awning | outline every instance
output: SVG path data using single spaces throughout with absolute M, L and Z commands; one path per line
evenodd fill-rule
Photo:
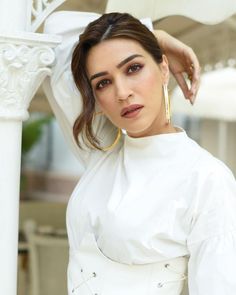
M 150 16 L 153 21 L 158 20 L 165 17 L 173 15 L 180 15 L 185 16 L 200 22 L 207 24 L 215 24 L 220 22 L 227 18 L 236 13 L 236 1 L 234 0 L 168 0 L 127 0 L 123 1 L 117 0 L 108 0 L 106 12 L 118 11 L 119 12 L 127 12 L 132 14 L 139 18 Z

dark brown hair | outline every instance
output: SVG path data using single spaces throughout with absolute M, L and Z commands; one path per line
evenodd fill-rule
M 92 127 L 92 122 L 95 109 L 95 100 L 91 84 L 87 75 L 86 68 L 87 57 L 91 48 L 103 41 L 118 38 L 130 39 L 138 42 L 153 58 L 158 64 L 162 62 L 162 53 L 155 36 L 150 30 L 137 19 L 126 13 L 110 13 L 102 15 L 102 16 L 88 25 L 83 34 L 80 35 L 79 41 L 73 52 L 71 66 L 74 81 L 82 96 L 83 102 L 83 108 L 82 112 L 76 120 L 73 127 L 73 133 L 77 143 L 81 148 L 81 144 L 78 138 L 79 133 L 82 135 L 82 139 L 88 146 L 88 142 L 94 147 L 101 150 L 98 139 L 95 136 Z

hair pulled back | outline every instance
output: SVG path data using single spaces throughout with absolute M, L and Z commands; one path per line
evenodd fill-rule
M 98 149 L 101 150 L 99 141 L 94 134 L 92 126 L 92 123 L 95 110 L 95 100 L 91 84 L 87 75 L 86 66 L 87 59 L 90 49 L 103 41 L 118 38 L 133 40 L 138 42 L 153 58 L 158 64 L 162 62 L 162 53 L 155 36 L 150 30 L 137 19 L 129 14 L 125 13 L 109 13 L 103 15 L 88 25 L 85 30 L 80 36 L 79 41 L 74 50 L 72 56 L 71 68 L 73 77 L 76 85 L 81 94 L 83 102 L 82 112 L 76 120 L 73 127 L 73 134 L 77 143 L 81 148 L 81 143 L 78 137 L 81 133 L 83 142 L 87 145 L 89 144 Z

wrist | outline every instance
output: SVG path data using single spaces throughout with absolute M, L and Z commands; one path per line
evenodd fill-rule
M 165 31 L 161 30 L 154 30 L 154 34 L 157 39 L 159 45 L 163 53 L 165 53 L 166 49 L 165 43 L 166 33 Z

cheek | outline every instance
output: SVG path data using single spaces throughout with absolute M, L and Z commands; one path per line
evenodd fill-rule
M 160 75 L 160 73 L 156 71 L 148 71 L 146 72 L 145 72 L 142 78 L 142 81 L 138 84 L 137 85 L 141 91 L 147 94 L 160 95 L 161 95 L 162 89 L 162 83 Z
M 116 115 L 117 106 L 115 104 L 113 100 L 110 96 L 100 95 L 100 96 L 96 98 L 97 104 L 98 102 L 99 107 L 108 118 L 112 121 Z M 108 97 L 110 98 L 107 98 Z
M 109 110 L 112 106 L 111 100 L 106 98 L 107 97 L 103 97 L 102 95 L 98 96 L 97 96 L 96 100 L 98 104 L 103 111 Z

